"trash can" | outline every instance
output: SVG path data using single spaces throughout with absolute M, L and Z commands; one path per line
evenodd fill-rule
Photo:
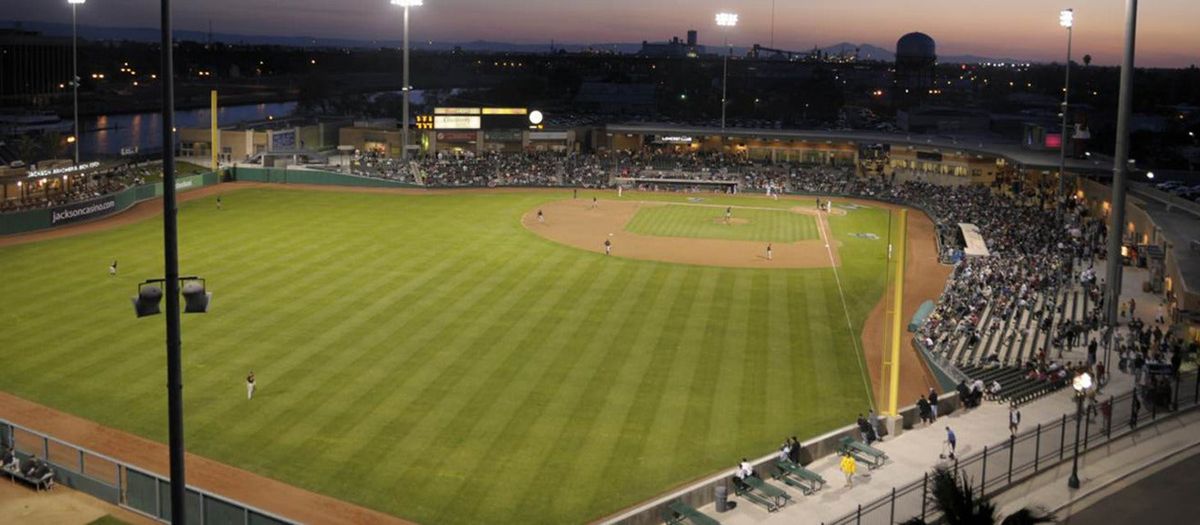
M 729 508 L 727 498 L 727 487 L 723 484 L 719 484 L 715 486 L 714 490 L 715 510 L 720 513 L 726 512 Z

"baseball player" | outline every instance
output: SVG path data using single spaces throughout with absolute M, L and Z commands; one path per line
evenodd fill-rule
M 222 199 L 220 195 L 218 195 L 216 199 L 216 206 L 218 210 L 222 210 Z
M 618 186 L 618 197 L 622 197 L 623 193 L 623 188 L 622 186 Z
M 725 212 L 725 224 L 729 224 L 731 219 L 732 211 L 731 207 L 727 207 L 726 211 Z
M 544 216 L 543 212 L 540 208 L 537 213 L 537 219 L 539 223 L 544 223 Z
M 606 239 L 604 243 L 604 248 L 606 256 L 611 255 L 611 252 L 612 244 L 610 239 Z
M 116 276 L 117 272 L 117 268 L 118 264 L 117 260 L 114 260 L 110 266 L 109 269 L 110 276 Z
M 772 244 L 769 243 L 766 249 L 766 257 L 768 261 L 772 260 Z
M 247 393 L 247 398 L 248 400 L 252 399 L 254 393 L 256 388 L 256 384 L 254 372 L 250 371 L 246 379 Z
M 598 203 L 597 201 L 597 197 L 593 197 L 591 206 L 593 209 L 597 207 Z

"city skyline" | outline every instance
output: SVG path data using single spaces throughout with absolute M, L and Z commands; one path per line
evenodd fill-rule
M 1061 63 L 1065 50 L 1065 34 L 1057 22 L 1058 10 L 1071 6 L 1076 10 L 1075 57 L 1091 54 L 1096 64 L 1111 65 L 1119 62 L 1125 2 L 1118 0 L 1065 2 L 1060 7 L 1035 0 L 1013 0 L 1002 3 L 969 4 L 951 0 L 919 0 L 900 5 L 882 0 L 834 3 L 791 0 L 775 0 L 774 47 L 799 51 L 844 42 L 875 45 L 890 50 L 899 36 L 912 31 L 926 32 L 938 42 L 938 55 L 972 55 Z M 728 32 L 731 45 L 771 44 L 772 37 L 772 0 L 679 2 L 675 0 L 654 2 L 623 0 L 560 2 L 529 0 L 520 4 L 466 0 L 429 0 L 413 12 L 413 39 L 418 41 L 461 42 L 480 40 L 523 44 L 556 42 L 575 44 L 630 43 L 665 40 L 698 29 L 702 44 L 720 45 L 721 33 L 712 16 L 723 9 L 739 13 L 739 25 Z M 400 35 L 400 11 L 383 0 L 349 0 L 336 6 L 311 0 L 212 0 L 199 5 L 176 3 L 174 10 L 176 30 L 206 31 L 211 21 L 214 33 L 397 41 Z M 1200 34 L 1190 28 L 1188 20 L 1200 19 L 1200 2 L 1164 0 L 1142 3 L 1139 10 L 1138 65 L 1144 67 L 1186 67 L 1200 62 Z M 104 27 L 157 27 L 158 4 L 132 0 L 90 0 L 80 8 L 80 24 Z M 22 20 L 70 23 L 70 10 L 66 3 L 42 0 L 10 0 L 13 9 L 0 17 L 11 19 L 19 12 Z

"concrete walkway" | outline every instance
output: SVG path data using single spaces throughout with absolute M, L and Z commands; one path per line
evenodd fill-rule
M 741 498 L 733 498 L 739 505 L 731 511 L 717 514 L 713 505 L 706 506 L 700 510 L 728 525 L 739 525 L 765 523 L 824 523 L 836 520 L 856 511 L 858 505 L 865 505 L 889 495 L 893 488 L 899 488 L 918 481 L 935 466 L 952 464 L 939 458 L 945 439 L 945 426 L 951 427 L 957 435 L 959 458 L 967 457 L 982 451 L 985 445 L 992 447 L 1008 441 L 1008 406 L 986 401 L 981 407 L 967 411 L 960 410 L 948 416 L 940 418 L 932 425 L 907 431 L 897 437 L 876 443 L 876 447 L 887 453 L 890 459 L 886 465 L 872 472 L 860 463 L 852 488 L 844 487 L 844 477 L 838 467 L 838 457 L 827 457 L 810 464 L 808 468 L 822 475 L 829 482 L 825 489 L 807 497 L 795 489 L 787 488 L 794 500 L 779 511 L 771 513 Z M 1060 421 L 1064 414 L 1074 414 L 1075 407 L 1070 391 L 1063 390 L 1020 408 L 1022 415 L 1021 432 L 1029 432 L 1039 423 L 1046 424 Z M 1132 386 L 1132 376 L 1117 373 L 1104 391 L 1105 396 L 1129 391 Z M 909 498 L 907 508 L 898 505 L 896 520 L 903 521 L 919 512 L 919 498 Z M 1032 461 L 1033 447 L 1026 447 L 1017 456 L 1015 462 Z M 1059 433 L 1046 437 L 1057 448 Z M 1002 468 L 997 460 L 993 465 L 997 472 Z M 1051 445 L 1047 443 L 1042 450 L 1043 457 Z

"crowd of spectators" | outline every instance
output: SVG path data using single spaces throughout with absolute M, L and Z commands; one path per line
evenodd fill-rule
M 126 164 L 80 176 L 70 176 L 67 182 L 55 177 L 22 181 L 30 186 L 17 195 L 11 195 L 6 199 L 0 199 L 0 213 L 55 207 L 85 201 L 123 190 L 130 187 L 143 184 L 152 177 L 161 178 L 161 168 L 141 165 Z

